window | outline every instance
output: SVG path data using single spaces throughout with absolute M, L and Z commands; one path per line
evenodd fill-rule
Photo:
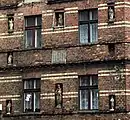
M 36 48 L 41 46 L 41 28 L 42 20 L 41 15 L 37 16 L 33 16 L 25 17 L 25 47 L 28 48 Z
M 39 104 L 40 94 L 40 79 L 27 79 L 29 80 L 24 80 L 24 112 L 39 112 L 40 110 Z
M 79 24 L 80 38 L 80 42 L 81 44 L 92 43 L 96 41 L 97 41 L 98 37 L 98 13 L 97 9 L 93 9 L 95 10 L 90 10 L 80 11 L 79 14 Z
M 52 53 L 52 63 L 66 63 L 66 50 L 53 50 Z
M 94 110 L 98 109 L 98 79 L 96 75 L 92 76 L 81 76 L 80 78 L 79 93 L 79 97 L 80 95 L 79 100 L 79 104 L 80 110 Z
M 24 0 L 24 3 L 28 3 L 35 2 L 40 2 L 42 0 Z

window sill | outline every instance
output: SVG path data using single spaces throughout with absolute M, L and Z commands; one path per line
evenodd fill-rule
M 84 114 L 88 114 L 86 113 L 91 114 L 99 113 L 99 110 L 79 110 L 78 113 Z
M 40 112 L 28 112 L 26 113 L 17 113 L 7 114 L 3 114 L 4 117 L 19 116 L 41 116 L 43 114 Z

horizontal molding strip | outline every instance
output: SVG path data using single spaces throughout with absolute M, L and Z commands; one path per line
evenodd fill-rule
M 77 95 L 71 95 L 69 96 L 63 96 L 63 99 L 68 98 L 75 98 L 79 96 Z M 40 99 L 55 99 L 55 97 L 53 96 L 49 97 L 51 96 L 47 97 L 40 97 Z
M 60 31 L 48 32 L 44 32 L 41 34 L 49 34 L 60 33 L 64 33 L 73 32 L 77 32 L 78 30 L 79 29 L 75 29 L 73 30 L 64 30 Z
M 64 79 L 69 79 L 74 78 L 78 78 L 78 76 L 62 76 L 58 77 L 51 77 L 41 78 L 41 80 L 51 80 Z
M 75 72 L 71 72 L 73 73 L 58 73 L 52 74 L 54 73 L 50 74 L 43 74 L 40 76 L 44 77 L 53 76 L 57 76 L 70 75 L 77 75 L 79 73 Z
M 79 93 L 77 92 L 63 92 L 63 96 L 73 95 L 77 95 Z M 54 96 L 56 94 L 54 93 L 44 93 L 40 94 L 40 96 Z
M 16 98 L 21 96 L 19 95 L 3 95 L 5 96 L 0 96 L 0 98 L 15 98 L 16 96 Z
M 13 98 L 10 100 L 14 101 L 18 101 L 22 99 L 20 98 Z M 8 99 L 0 99 L 1 102 L 4 102 Z
M 9 77 L 0 77 L 0 80 L 8 79 L 21 78 L 23 77 L 21 76 L 11 76 Z
M 22 80 L 0 80 L 0 83 L 4 83 L 17 82 L 22 82 Z

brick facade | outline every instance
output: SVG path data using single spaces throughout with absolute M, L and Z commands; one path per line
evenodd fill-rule
M 24 3 L 24 2 L 16 0 L 2 0 L 0 4 L 0 70 L 0 104 L 2 104 L 2 119 L 7 120 L 27 120 L 31 119 L 40 120 L 130 120 L 129 110 L 130 112 L 130 84 L 129 80 L 130 64 L 129 60 L 130 58 L 129 52 L 130 52 L 129 42 L 130 38 L 129 28 L 130 20 L 130 0 L 75 0 L 71 1 L 64 0 L 52 1 L 48 2 L 47 0 L 39 2 Z M 80 110 L 79 85 L 80 84 L 79 80 L 80 76 L 86 76 L 89 75 L 98 75 L 98 110 Z M 79 26 L 79 12 L 83 10 L 88 10 L 90 9 L 98 9 L 98 41 L 93 43 L 83 44 L 80 43 Z M 23 80 L 40 78 L 40 112 L 24 112 L 24 102 Z M 30 16 L 35 16 L 38 15 L 42 15 L 41 42 L 41 46 L 38 48 L 25 48 L 25 17 Z M 58 83 L 63 84 L 62 103 L 62 108 L 56 108 L 55 103 L 55 88 Z M 62 50 L 66 51 L 64 60 L 58 63 L 52 63 L 52 56 L 53 50 Z M 115 18 L 113 22 L 108 22 L 108 3 L 114 1 L 115 14 Z M 64 26 L 60 27 L 56 26 L 55 12 L 60 12 L 64 12 Z M 8 33 L 8 15 L 13 15 L 14 19 L 14 28 L 12 33 Z M 111 94 L 115 96 L 115 105 L 114 111 L 110 111 L 110 102 L 109 98 Z M 7 114 L 7 100 L 12 100 L 12 107 L 11 114 Z M 11 52 L 14 61 L 10 64 L 8 64 L 9 60 L 8 56 Z

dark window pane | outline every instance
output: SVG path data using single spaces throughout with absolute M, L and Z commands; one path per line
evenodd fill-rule
M 26 26 L 26 27 L 31 26 L 35 26 L 35 17 L 27 17 L 25 22 Z
M 38 111 L 40 107 L 39 104 L 40 95 L 39 92 L 35 92 L 37 93 L 34 93 L 34 111 Z
M 80 19 L 78 20 L 83 21 L 88 21 L 88 11 L 81 11 L 80 14 L 79 18 L 80 16 Z
M 36 37 L 37 35 L 36 39 L 37 43 L 36 41 L 37 44 L 36 47 L 40 47 L 41 45 L 41 29 L 37 29 L 36 32 Z
M 86 24 L 82 24 L 84 25 L 80 25 L 80 43 L 84 44 L 87 43 L 88 43 L 88 25 Z
M 30 47 L 33 46 L 33 30 L 27 30 L 25 35 L 26 39 L 26 47 Z
M 94 89 L 93 91 L 92 89 L 92 109 L 98 109 L 98 89 Z
M 88 76 L 84 77 L 82 77 L 80 81 L 80 86 L 89 86 L 90 85 L 90 81 Z
M 33 81 L 31 80 L 28 80 L 24 81 L 24 89 L 33 89 L 34 85 L 33 86 Z
M 42 25 L 42 18 L 43 17 L 39 16 L 37 18 L 37 24 L 35 25 L 39 25 L 37 26 Z
M 92 85 L 98 85 L 98 77 L 96 76 L 92 76 Z
M 97 20 L 98 18 L 98 11 L 97 10 L 94 10 L 90 11 L 90 12 L 89 16 L 90 20 Z

